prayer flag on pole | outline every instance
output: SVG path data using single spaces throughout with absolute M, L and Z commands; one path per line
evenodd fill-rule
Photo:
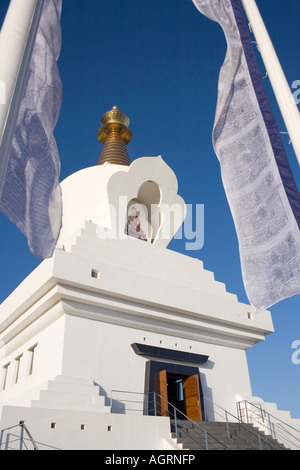
M 0 123 L 0 169 L 0 210 L 26 235 L 32 254 L 43 259 L 52 256 L 60 233 L 62 221 L 62 208 L 61 191 L 59 182 L 60 166 L 59 155 L 53 133 L 60 113 L 62 98 L 62 87 L 57 64 L 61 48 L 61 35 L 60 20 L 62 0 L 12 0 L 4 25 L 1 31 L 0 44 L 5 56 L 15 34 L 17 42 L 19 34 L 27 31 L 24 46 L 17 46 L 12 51 L 12 62 L 7 58 L 5 63 L 0 63 L 2 70 L 11 67 L 18 72 L 12 83 L 8 83 L 7 89 L 12 88 L 10 100 L 7 104 L 7 113 Z M 20 55 L 20 64 L 13 64 L 14 55 Z M 22 21 L 22 11 L 27 20 Z
M 198 10 L 210 19 L 219 23 L 224 31 L 228 46 L 225 60 L 220 72 L 216 113 L 213 131 L 213 145 L 220 163 L 222 180 L 235 225 L 238 238 L 242 272 L 246 292 L 250 302 L 255 309 L 265 309 L 284 299 L 300 293 L 300 196 L 287 159 L 281 138 L 263 83 L 240 0 L 192 0 Z

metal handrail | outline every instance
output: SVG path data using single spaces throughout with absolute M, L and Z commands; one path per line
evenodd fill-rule
M 246 418 L 248 422 L 251 420 L 256 423 L 266 428 L 271 434 L 274 439 L 278 439 L 278 437 L 282 439 L 289 444 L 291 444 L 300 449 L 300 431 L 284 421 L 268 412 L 265 410 L 263 410 L 261 404 L 252 403 L 247 400 L 243 400 L 237 403 L 237 408 L 241 421 L 243 421 L 242 411 L 241 404 L 244 403 L 245 405 Z M 259 411 L 261 416 L 262 422 L 257 418 L 255 418 L 259 414 L 255 411 L 249 410 L 247 404 Z M 288 435 L 298 443 L 298 445 L 290 439 L 285 436 Z M 290 430 L 297 433 L 296 437 Z M 249 415 L 249 411 L 252 411 L 250 418 Z M 286 433 L 284 435 L 278 431 Z M 264 424 L 267 420 L 268 425 Z M 271 421 L 276 419 L 276 422 Z
M 194 431 L 196 426 L 199 433 L 198 436 L 202 438 L 202 435 L 199 434 L 203 432 L 205 443 L 205 449 L 208 450 L 210 445 L 214 448 L 214 444 L 211 441 L 209 444 L 209 437 L 214 442 L 222 446 L 225 451 L 226 445 L 217 439 L 205 429 L 204 429 L 196 422 L 192 420 L 188 417 L 181 411 L 172 404 L 155 392 L 146 393 L 140 392 L 136 392 L 120 390 L 111 390 L 111 409 L 113 402 L 113 392 L 122 393 L 138 395 L 143 395 L 143 397 L 147 397 L 147 403 L 146 411 L 148 416 L 149 410 L 149 404 L 151 403 L 149 399 L 152 394 L 153 396 L 153 404 L 154 406 L 153 411 L 155 416 L 157 416 L 159 412 L 157 405 L 157 401 L 156 396 L 163 400 L 174 409 L 174 413 L 169 411 L 169 415 L 173 416 L 175 423 L 175 434 L 177 438 L 180 431 L 187 436 L 194 442 L 198 445 L 202 445 L 199 441 L 195 440 L 191 435 L 187 433 L 182 429 L 179 431 L 178 428 L 178 415 L 184 416 L 184 419 L 190 422 L 194 427 Z M 123 402 L 130 403 L 137 403 L 136 400 L 123 400 Z M 142 403 L 145 404 L 144 401 L 139 401 L 138 403 Z M 143 408 L 143 413 L 145 410 Z
M 19 427 L 21 428 L 20 437 L 20 443 L 19 450 L 23 450 L 24 438 L 24 431 L 25 431 L 27 435 L 33 446 L 33 450 L 39 450 L 37 445 L 27 427 L 24 421 L 20 421 L 19 424 L 2 429 L 0 433 L 0 450 L 1 450 L 4 433 L 5 432 L 12 429 Z
M 260 450 L 264 450 L 264 444 L 273 449 L 277 447 L 278 449 L 283 450 L 282 445 L 273 440 L 270 439 L 270 437 L 255 429 L 250 425 L 232 414 L 206 397 L 204 397 L 204 400 L 211 403 L 215 408 L 217 407 L 224 412 L 225 417 L 225 421 L 220 421 L 214 420 L 214 422 L 222 426 L 226 424 L 228 438 L 232 438 L 233 434 L 233 422 L 243 425 L 243 429 L 248 432 L 248 441 L 241 436 L 240 439 L 249 445 L 254 449 L 257 449 L 257 444 Z M 221 444 L 225 450 L 226 449 L 226 445 L 217 439 L 205 429 L 197 422 L 193 421 L 186 415 L 172 404 L 155 392 L 148 393 L 117 390 L 111 390 L 111 406 L 112 408 L 113 400 L 112 396 L 113 392 L 139 395 L 141 395 L 148 398 L 146 410 L 145 409 L 145 401 L 141 401 L 126 399 L 122 400 L 122 403 L 139 403 L 143 404 L 143 410 L 139 410 L 135 409 L 135 411 L 146 412 L 147 416 L 149 412 L 149 400 L 150 394 L 165 401 L 168 405 L 168 413 L 170 414 L 169 404 L 174 409 L 175 427 L 175 434 L 178 434 L 177 422 L 178 418 L 177 414 L 184 416 L 184 419 L 192 423 L 194 427 L 203 432 L 206 440 L 206 449 L 208 449 L 208 437 L 210 437 L 219 444 Z M 154 401 L 154 414 L 157 415 L 157 401 L 155 397 Z M 222 415 L 214 409 L 214 413 L 220 416 Z M 229 423 L 228 417 L 232 417 Z M 190 434 L 188 438 L 192 438 Z M 187 435 L 183 430 L 182 432 Z
M 158 393 L 154 392 L 148 393 L 149 397 L 151 393 L 154 395 L 156 402 L 156 397 L 160 397 L 159 398 L 164 400 L 168 405 L 168 413 L 172 415 L 171 411 L 170 413 L 169 404 L 174 410 L 174 414 L 173 414 L 175 421 L 175 432 L 177 437 L 178 431 L 178 422 L 177 413 L 182 416 L 184 417 L 184 419 L 192 424 L 194 428 L 196 427 L 199 431 L 204 433 L 206 446 L 206 450 L 208 450 L 209 445 L 208 441 L 208 437 L 209 437 L 224 448 L 224 451 L 226 449 L 226 445 L 220 441 L 211 434 L 205 429 L 197 422 L 192 420 L 186 415 L 163 397 L 161 397 Z M 198 442 L 193 439 L 191 435 L 181 430 L 181 432 L 182 432 L 198 444 Z
M 274 415 L 264 410 L 262 410 L 261 405 L 260 403 L 259 406 L 257 404 L 250 402 L 247 400 L 243 400 L 239 402 L 236 403 L 239 405 L 241 404 L 239 403 L 247 403 L 254 407 L 259 408 L 265 414 L 272 418 L 276 419 L 279 422 L 299 433 L 299 438 L 300 436 L 300 430 L 297 429 L 290 425 Z
M 252 438 L 256 435 L 260 450 L 263 450 L 262 444 L 265 443 L 269 446 L 273 447 L 273 446 L 277 447 L 282 450 L 282 446 L 278 443 L 274 441 L 271 442 L 270 438 L 259 431 L 254 430 L 248 423 L 246 423 L 238 417 L 229 412 L 222 407 L 206 397 L 204 397 L 204 401 L 210 402 L 213 406 L 218 408 L 224 412 L 226 425 L 227 426 L 228 436 L 231 437 L 230 432 L 230 427 L 232 427 L 232 420 L 230 423 L 227 416 L 230 416 L 239 424 L 243 423 L 244 429 L 249 433 L 248 436 Z M 214 413 L 220 416 L 222 415 L 214 409 Z M 241 436 L 240 438 L 245 442 L 247 442 Z

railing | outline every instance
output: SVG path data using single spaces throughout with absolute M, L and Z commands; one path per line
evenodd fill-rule
M 149 416 L 163 416 L 162 409 L 166 407 L 168 408 L 168 415 L 171 420 L 171 431 L 175 434 L 176 438 L 186 437 L 190 440 L 200 449 L 207 450 L 226 449 L 225 445 L 204 429 L 198 423 L 193 421 L 189 418 L 181 411 L 165 399 L 155 392 L 145 394 L 141 392 L 130 392 L 126 391 L 112 390 L 111 395 L 111 412 L 114 413 L 137 412 Z M 186 431 L 180 423 L 183 419 L 190 424 L 190 432 Z M 121 394 L 124 398 L 120 398 Z M 163 402 L 165 406 L 161 406 Z M 117 395 L 119 398 L 115 398 Z
M 239 439 L 247 445 L 257 450 L 270 450 L 276 448 L 282 451 L 282 445 L 270 439 L 270 437 L 266 435 L 259 430 L 254 429 L 250 422 L 245 421 L 240 418 L 239 414 L 236 416 L 206 397 L 204 397 L 205 407 L 205 417 L 207 421 L 212 421 L 222 423 L 226 423 L 227 434 L 231 439 L 236 434 L 238 425 L 242 425 L 242 432 L 239 433 Z
M 38 450 L 38 446 L 32 437 L 24 421 L 20 421 L 18 425 L 15 425 L 1 430 L 0 437 L 0 450 Z M 20 432 L 13 433 L 13 430 L 16 430 Z M 5 435 L 6 436 L 5 443 L 4 440 Z M 4 449 L 2 448 L 4 445 Z
M 284 422 L 275 416 L 265 411 L 260 404 L 249 403 L 246 399 L 237 403 L 237 410 L 240 421 L 250 424 L 251 423 L 258 426 L 262 430 L 267 433 L 273 438 L 285 445 L 285 446 L 295 450 L 300 450 L 300 431 L 287 423 Z
M 227 446 L 206 429 L 197 422 L 191 420 L 184 413 L 155 392 L 145 394 L 141 392 L 133 392 L 114 390 L 111 393 L 111 413 L 138 413 L 146 415 L 159 416 L 165 415 L 171 417 L 171 430 L 177 438 L 182 437 L 187 437 L 204 450 L 222 449 L 226 450 Z M 282 449 L 281 445 L 273 441 L 267 436 L 253 428 L 250 424 L 246 423 L 205 397 L 205 417 L 206 421 L 212 421 L 217 424 L 218 430 L 223 431 L 226 425 L 227 438 L 233 439 L 239 429 L 239 440 L 249 447 L 256 450 Z M 189 426 L 183 426 L 183 420 Z M 161 411 L 167 410 L 166 414 Z M 161 406 L 163 402 L 166 406 Z M 184 429 L 189 427 L 189 430 Z M 190 432 L 192 427 L 192 433 Z

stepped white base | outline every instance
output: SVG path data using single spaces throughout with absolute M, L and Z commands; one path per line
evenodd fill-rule
M 152 450 L 177 450 L 181 449 L 171 437 L 169 418 L 162 417 L 125 415 L 69 410 L 64 410 L 8 406 L 2 406 L 0 410 L 0 430 L 18 424 L 20 420 L 24 421 L 39 449 L 40 450 Z M 19 449 L 20 427 L 15 428 L 4 433 L 1 449 Z M 33 448 L 25 434 L 25 442 L 29 450 Z
M 99 395 L 99 387 L 92 382 L 85 379 L 76 378 L 61 376 L 57 376 L 53 380 L 49 380 L 46 386 L 46 389 L 41 389 L 38 398 L 31 401 L 31 407 L 36 408 L 63 410 L 86 411 L 106 413 L 110 413 L 110 406 L 105 406 L 105 397 Z
M 247 406 L 248 410 L 242 410 L 243 419 L 246 421 L 248 415 L 249 422 L 267 434 L 272 434 L 279 442 L 285 444 L 289 449 L 300 450 L 300 419 L 292 418 L 289 411 L 279 410 L 276 403 L 268 402 L 263 401 L 260 397 L 254 396 L 250 396 L 245 399 L 249 402 Z M 266 414 L 262 413 L 260 409 L 266 412 Z M 251 403 L 256 406 L 251 407 Z

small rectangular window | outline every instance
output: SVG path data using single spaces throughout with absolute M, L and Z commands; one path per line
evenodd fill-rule
M 91 273 L 91 277 L 92 277 L 96 279 L 100 279 L 100 272 L 98 270 L 94 269 L 92 269 Z
M 14 384 L 18 383 L 19 377 L 20 366 L 20 362 L 22 357 L 22 353 L 21 355 L 16 358 L 15 358 L 14 362 L 15 362 L 14 376 L 13 381 Z
M 35 350 L 37 346 L 37 344 L 35 344 L 35 345 L 28 349 L 29 356 L 28 369 L 28 376 L 32 375 L 33 371 L 34 362 Z
M 2 374 L 1 389 L 0 389 L 1 391 L 5 390 L 7 382 L 7 378 L 8 370 L 10 363 L 9 363 L 2 367 Z

